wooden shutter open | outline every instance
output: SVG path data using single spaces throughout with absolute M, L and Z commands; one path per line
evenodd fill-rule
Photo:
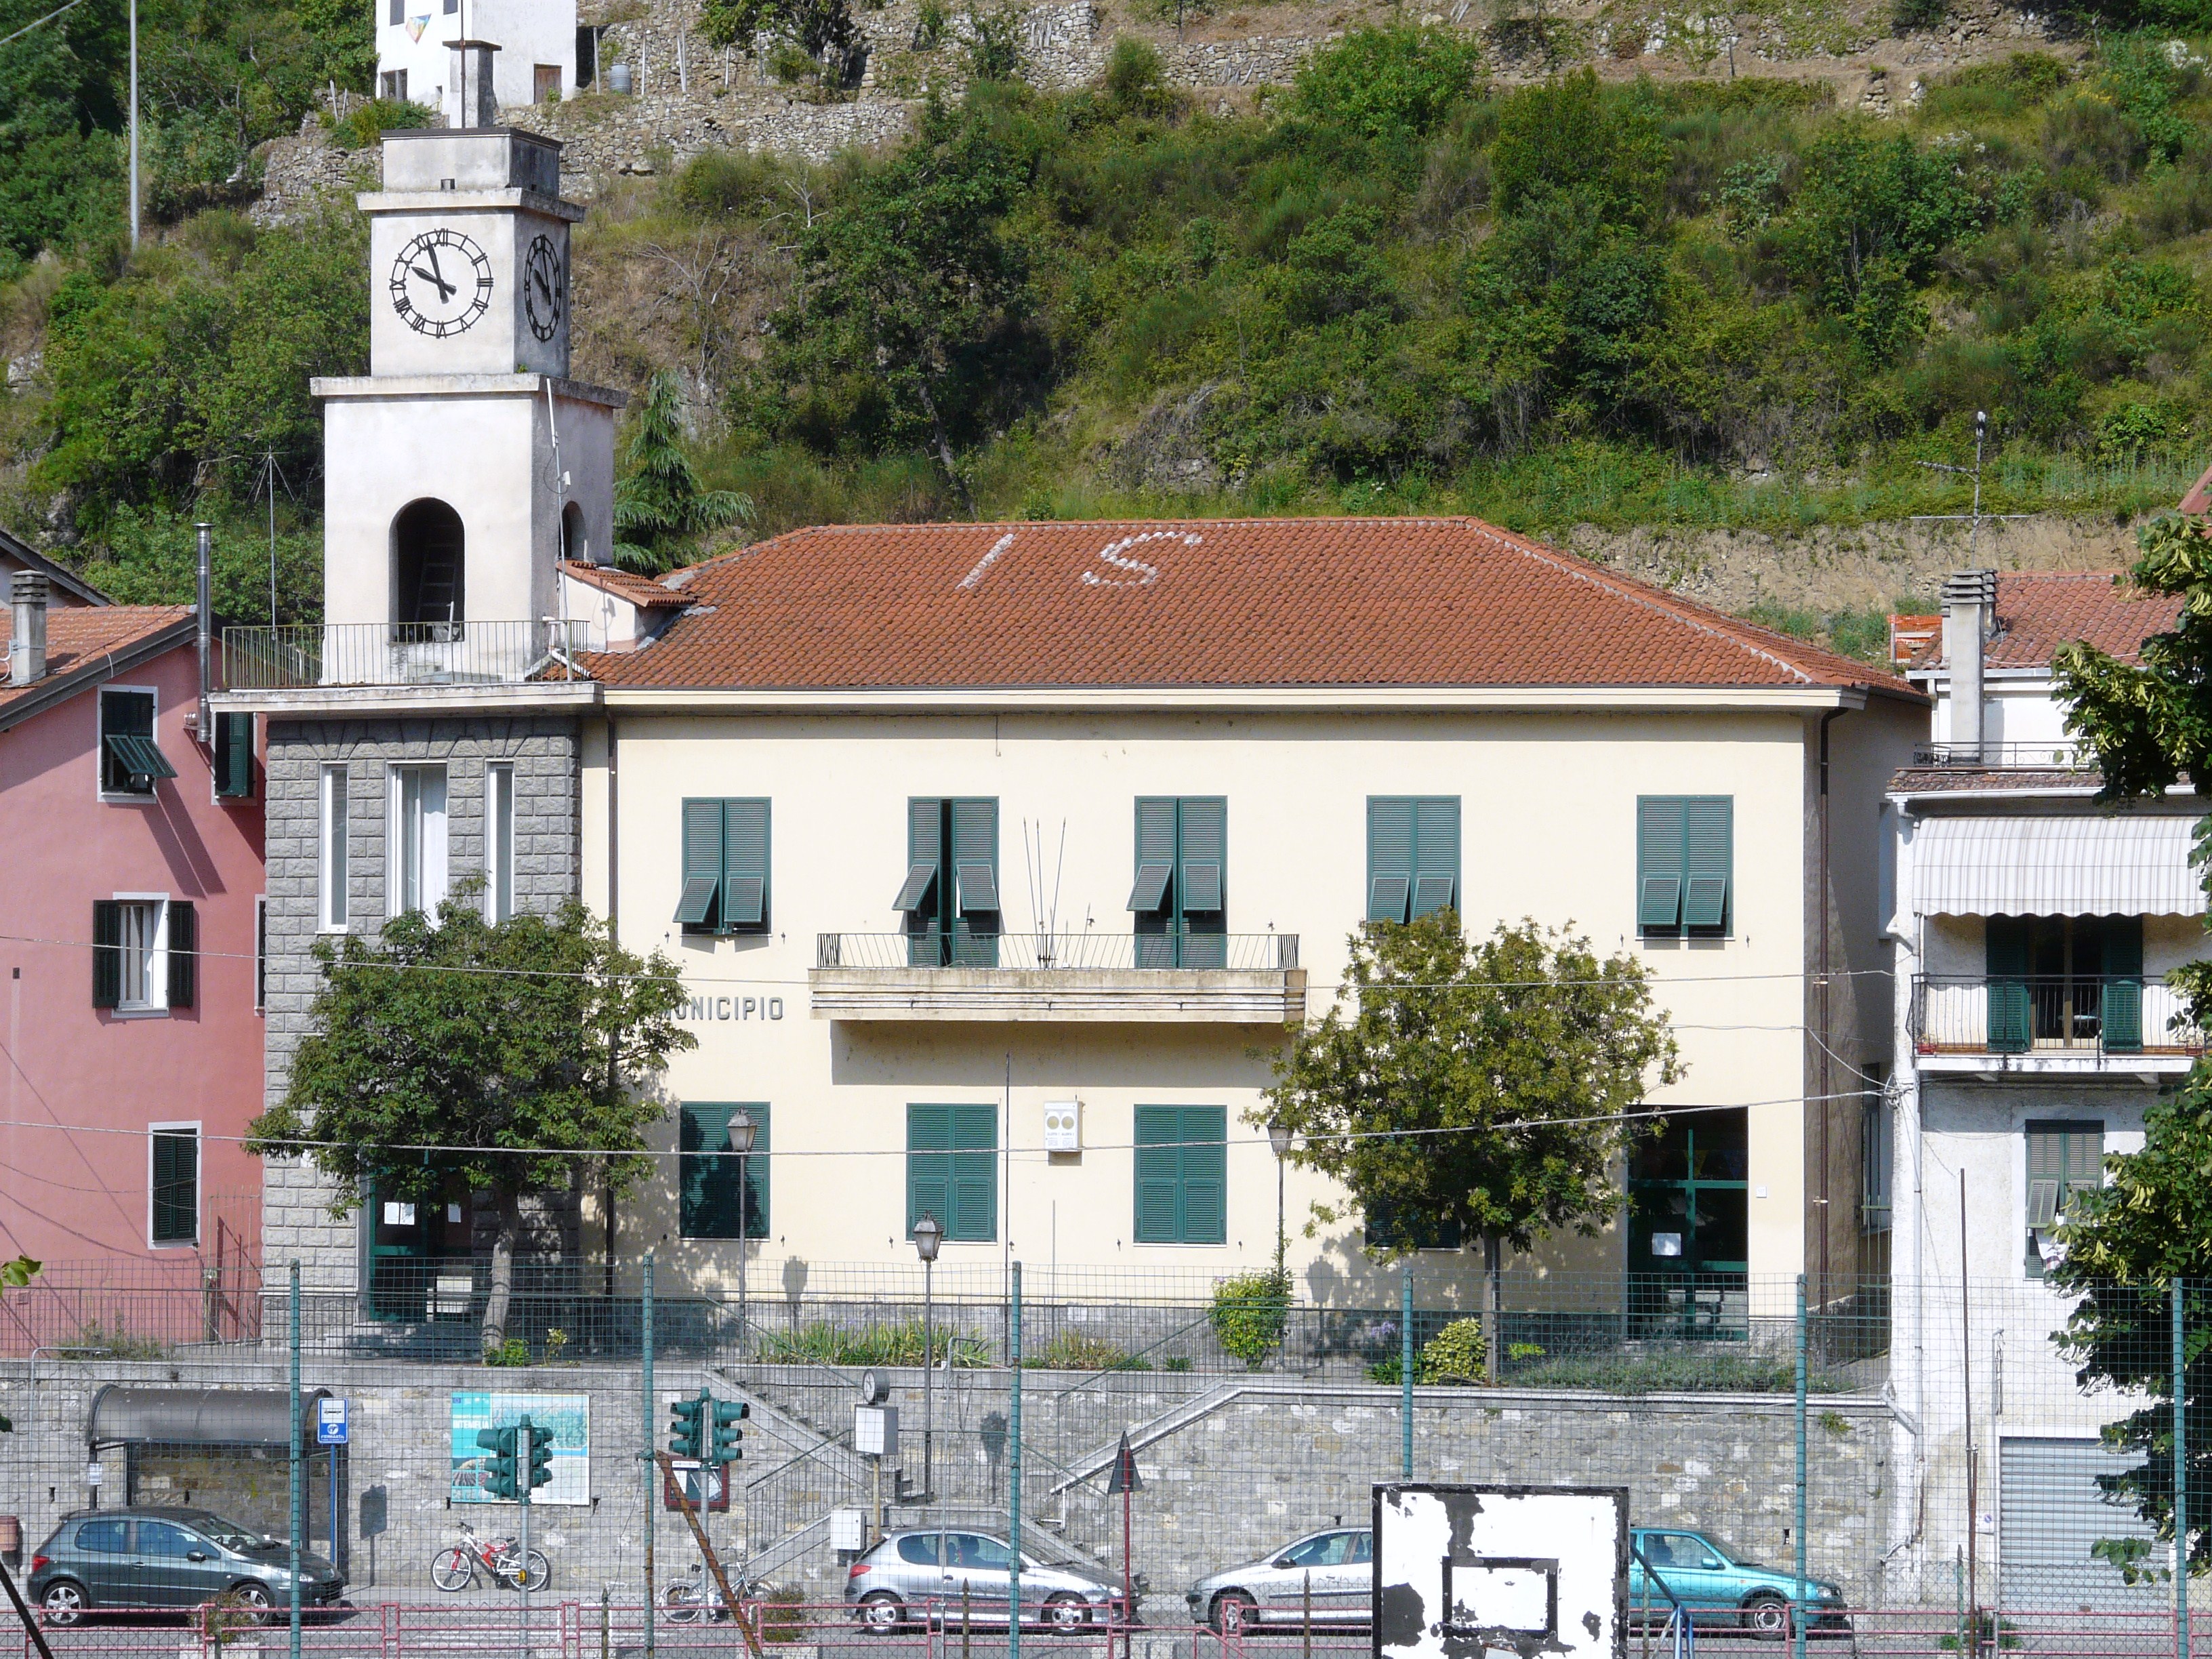
M 2030 921 L 2027 917 L 1993 915 L 1985 920 L 1985 945 L 1987 1039 L 1991 1053 L 2025 1052 L 2031 1045 L 2033 1032 L 2032 999 L 2027 977 L 2030 957 Z
M 94 1009 L 115 1009 L 119 1006 L 122 979 L 122 905 L 117 901 L 94 901 L 93 908 L 92 1000 Z
M 2116 1052 L 2139 1052 L 2143 1046 L 2142 1016 L 2143 946 L 2141 917 L 2113 915 L 2102 919 L 2102 998 L 2100 1026 L 2104 1048 Z
M 167 904 L 167 1006 L 172 1010 L 191 1009 L 196 1006 L 198 947 L 196 907 L 189 902 L 172 900 Z

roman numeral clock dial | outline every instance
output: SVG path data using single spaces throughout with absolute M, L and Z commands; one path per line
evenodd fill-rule
M 494 285 L 490 262 L 482 249 L 466 235 L 441 228 L 420 234 L 405 245 L 392 267 L 389 286 L 394 309 L 415 331 L 439 339 L 461 332 L 473 325 L 488 309 Z
M 534 337 L 542 341 L 550 340 L 559 329 L 566 302 L 563 266 L 558 252 L 550 238 L 541 234 L 532 241 L 526 256 L 524 274 L 526 318 Z

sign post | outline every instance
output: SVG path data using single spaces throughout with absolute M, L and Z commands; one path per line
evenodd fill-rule
M 1109 1496 L 1117 1492 L 1123 1497 L 1124 1541 L 1124 1575 L 1123 1634 L 1125 1659 L 1132 1659 L 1132 1632 L 1134 1621 L 1133 1579 L 1132 1559 L 1132 1494 L 1141 1488 L 1141 1479 L 1126 1428 L 1121 1439 L 1108 1489 Z
M 340 1504 L 337 1448 L 349 1444 L 349 1403 L 346 1399 L 325 1396 L 317 1401 L 316 1443 L 329 1449 L 328 1479 L 330 1500 L 331 1559 L 334 1567 L 338 1564 L 340 1550 Z

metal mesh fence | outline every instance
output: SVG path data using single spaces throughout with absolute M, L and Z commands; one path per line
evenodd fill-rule
M 811 1265 L 799 1282 L 763 1269 L 744 1297 L 654 1299 L 648 1381 L 644 1297 L 606 1295 L 592 1268 L 519 1263 L 500 1365 L 480 1359 L 489 1285 L 480 1263 L 449 1261 L 393 1286 L 304 1286 L 299 1296 L 299 1522 L 312 1646 L 472 1647 L 514 1639 L 530 1577 L 532 1652 L 641 1650 L 650 1595 L 675 1646 L 737 1644 L 682 1509 L 687 1498 L 733 1580 L 757 1587 L 785 1643 L 949 1648 L 963 1592 L 971 1644 L 1005 1647 L 1006 1549 L 1018 1516 L 1025 1597 L 1048 1644 L 1121 1629 L 1124 1573 L 1135 1582 L 1142 1642 L 1208 1640 L 1233 1659 L 1252 1643 L 1364 1649 L 1371 1487 L 1396 1480 L 1626 1487 L 1637 1539 L 1711 1645 L 1790 1633 L 1882 1653 L 2177 1651 L 2172 1522 L 2177 1467 L 2201 1553 L 2212 1486 L 2193 1417 L 2175 1459 L 2176 1328 L 2185 1389 L 2204 1384 L 2212 1292 L 2109 1287 L 2084 1298 L 2035 1281 L 1836 1284 L 1801 1297 L 1796 1280 L 1506 1275 L 1492 1309 L 1478 1284 L 1356 1308 L 1217 1286 L 1200 1276 L 1042 1268 L 1024 1275 L 1018 1371 L 1010 1274 Z M 241 1272 L 198 1285 L 99 1285 L 63 1270 L 6 1297 L 0 1509 L 21 1518 L 18 1577 L 66 1646 L 212 1644 L 201 1607 L 218 1604 L 216 1636 L 253 1645 L 264 1601 L 283 1622 L 294 1529 L 290 1289 Z M 646 1461 L 669 1443 L 672 1405 L 700 1392 L 748 1404 L 742 1460 L 724 1472 Z M 550 1483 L 523 1509 L 498 1497 L 498 1452 L 477 1437 L 527 1415 L 550 1442 Z M 1109 1491 L 1125 1435 L 1142 1489 Z M 325 1401 L 343 1403 L 344 1443 L 318 1441 Z M 1658 1606 L 1638 1640 L 1671 1641 Z

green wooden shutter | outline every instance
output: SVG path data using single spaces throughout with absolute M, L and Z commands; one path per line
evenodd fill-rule
M 167 1006 L 173 1010 L 194 1008 L 196 1002 L 198 946 L 196 908 L 191 902 L 174 900 L 168 902 L 167 950 Z
M 988 892 L 975 876 L 969 878 L 972 895 L 995 905 L 998 839 L 997 801 L 993 799 L 962 799 L 950 802 L 950 854 L 940 867 L 939 890 L 952 890 L 957 906 L 959 879 L 946 877 L 962 867 L 975 867 L 988 872 Z M 964 910 L 952 907 L 950 917 L 951 939 L 951 965 L 963 967 L 996 967 L 1000 916 L 994 908 Z
M 189 1132 L 155 1132 L 152 1136 L 151 1226 L 155 1243 L 192 1243 L 197 1237 L 198 1206 L 198 1136 Z
M 945 803 L 938 798 L 913 798 L 908 802 L 908 872 L 894 904 L 903 914 L 911 965 L 934 967 L 943 964 L 942 890 L 946 884 L 940 878 Z
M 1686 803 L 1679 797 L 1642 797 L 1638 803 L 1638 925 L 1646 933 L 1669 933 L 1680 925 Z
M 216 716 L 215 739 L 216 793 L 222 799 L 246 799 L 252 795 L 253 761 L 253 716 L 249 714 L 221 714 Z
M 1139 1106 L 1135 1110 L 1134 1242 L 1141 1243 L 1178 1243 L 1178 1202 L 1181 1177 L 1178 1109 L 1173 1107 Z
M 769 803 L 763 799 L 734 799 L 723 802 L 722 890 L 722 921 L 730 930 L 765 928 L 768 925 L 767 892 L 769 871 Z
M 951 1140 L 955 1149 L 951 1158 L 951 1206 L 959 1223 L 957 1233 L 948 1222 L 948 1236 L 980 1242 L 995 1239 L 998 1178 L 996 1144 L 998 1108 L 989 1104 L 957 1104 L 951 1109 Z
M 1225 1107 L 1182 1108 L 1179 1138 L 1182 1142 L 1182 1239 L 1185 1243 L 1225 1243 Z
M 733 1106 L 721 1103 L 685 1103 L 679 1108 L 680 1194 L 679 1219 L 682 1237 L 714 1239 L 735 1237 L 737 1229 L 736 1159 L 727 1155 L 727 1123 Z
M 1415 804 L 1411 799 L 1370 797 L 1368 803 L 1368 841 L 1366 921 L 1402 922 L 1407 919 L 1413 876 L 1413 848 L 1415 828 Z
M 1178 802 L 1178 854 L 1173 894 L 1179 921 L 1179 966 L 1194 969 L 1220 969 L 1226 962 L 1225 863 L 1225 799 L 1222 798 L 1186 798 Z
M 1135 804 L 1135 879 L 1129 906 L 1134 914 L 1134 964 L 1140 969 L 1171 968 L 1176 961 L 1173 890 L 1177 836 L 1175 798 L 1139 798 Z
M 770 1221 L 770 1130 L 771 1108 L 765 1103 L 745 1103 L 743 1108 L 757 1126 L 750 1154 L 738 1160 L 745 1188 L 744 1231 L 748 1239 L 764 1239 L 771 1236 Z
M 951 1107 L 942 1105 L 910 1103 L 908 1108 L 908 1194 L 906 1232 L 909 1236 L 923 1213 L 933 1215 L 946 1230 L 947 1237 L 959 1237 L 953 1226 L 950 1156 Z
M 2027 979 L 2029 959 L 2030 920 L 2024 917 L 1991 915 L 1986 919 L 1985 937 L 1988 1042 L 1991 1053 L 2026 1052 L 2030 1046 L 2033 1029 L 2030 992 Z
M 686 799 L 682 807 L 682 893 L 675 920 L 688 931 L 711 931 L 719 924 L 723 824 L 722 802 L 710 799 Z
M 2114 915 L 2102 919 L 2103 970 L 2101 1028 L 2104 1048 L 2115 1052 L 2139 1052 L 2143 1045 L 2142 1011 L 2143 948 L 2141 917 Z
M 1456 798 L 1425 798 L 1412 802 L 1413 825 L 1413 885 L 1411 915 L 1418 918 L 1446 908 L 1459 909 L 1458 887 L 1461 861 L 1460 800 Z
M 1732 868 L 1732 798 L 1693 798 L 1684 802 L 1685 835 L 1682 921 L 1685 927 L 1724 932 L 1729 926 Z
M 114 1009 L 119 1006 L 122 978 L 122 917 L 120 902 L 111 901 L 95 901 L 93 907 L 92 1000 L 94 1009 Z

